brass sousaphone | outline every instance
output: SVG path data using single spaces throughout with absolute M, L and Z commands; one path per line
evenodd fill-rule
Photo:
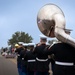
M 75 46 L 75 39 L 74 39 L 68 34 L 66 33 L 71 30 L 65 28 L 66 23 L 64 13 L 63 12 L 57 5 L 53 4 L 47 4 L 43 6 L 39 11 L 37 17 L 37 21 L 38 27 L 43 34 L 47 36 L 52 38 L 55 37 L 61 41 L 69 44 L 73 46 L 74 48 Z

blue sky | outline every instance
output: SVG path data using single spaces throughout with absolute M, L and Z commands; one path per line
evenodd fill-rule
M 9 40 L 12 36 L 12 34 L 13 34 L 17 31 L 22 31 L 30 34 L 33 38 L 34 39 L 33 42 L 38 43 L 39 41 L 39 36 L 41 33 L 38 28 L 37 23 L 37 14 L 40 8 L 44 5 L 50 3 L 56 4 L 57 5 L 61 8 L 65 15 L 66 23 L 66 28 L 72 29 L 73 31 L 72 30 L 71 35 L 74 39 L 75 37 L 75 7 L 74 9 L 75 5 L 75 0 L 0 0 L 0 47 L 4 47 L 8 46 L 7 44 L 8 38 Z

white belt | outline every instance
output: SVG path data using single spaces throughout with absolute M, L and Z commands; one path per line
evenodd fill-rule
M 28 60 L 28 62 L 35 62 L 37 60 Z
M 63 62 L 55 61 L 55 64 L 60 65 L 69 66 L 73 66 L 75 64 L 73 63 Z
M 49 59 L 40 59 L 36 58 L 37 61 L 43 61 L 44 62 L 48 60 Z
M 24 60 L 24 58 L 21 59 Z
M 16 56 L 21 56 L 19 54 Z

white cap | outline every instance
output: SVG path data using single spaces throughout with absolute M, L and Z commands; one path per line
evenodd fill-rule
M 28 43 L 29 46 L 35 46 L 35 43 Z
M 27 43 L 23 43 L 23 46 L 28 46 L 28 44 Z
M 18 42 L 18 44 L 22 44 L 23 46 L 23 42 Z
M 43 35 L 39 35 L 41 40 L 46 41 L 47 41 L 47 37 Z
M 46 45 L 50 45 L 47 41 Z
M 42 38 L 47 38 L 47 37 L 43 35 L 39 35 L 41 39 Z
M 69 29 L 65 29 L 65 31 L 67 34 L 71 34 L 69 33 L 73 30 Z

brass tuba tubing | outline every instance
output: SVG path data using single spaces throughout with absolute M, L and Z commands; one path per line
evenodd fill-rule
M 55 37 L 61 41 L 69 44 L 73 46 L 74 48 L 75 46 L 75 39 L 73 38 L 68 34 L 67 34 L 65 30 L 68 30 L 66 29 L 65 28 L 66 23 L 64 14 L 60 8 L 56 5 L 52 4 L 47 4 L 43 6 L 39 11 L 37 17 L 37 21 L 38 27 L 43 34 L 47 36 L 52 38 Z

